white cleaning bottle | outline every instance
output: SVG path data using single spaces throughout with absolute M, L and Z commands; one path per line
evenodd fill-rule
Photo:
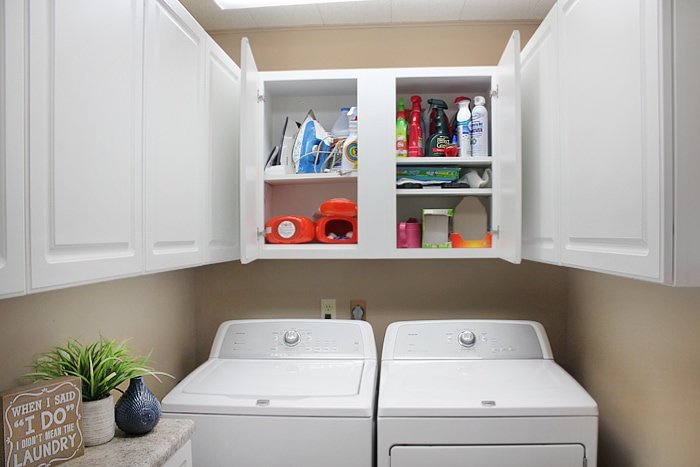
M 349 107 L 343 107 L 333 126 L 330 131 L 331 135 L 337 138 L 346 138 L 349 133 L 349 122 L 348 113 L 350 109 Z
M 472 138 L 471 142 L 472 150 L 472 157 L 485 157 L 489 156 L 488 141 L 489 137 L 488 120 L 488 112 L 484 105 L 486 102 L 484 96 L 476 96 L 474 101 L 475 105 L 472 112 Z
M 348 172 L 357 168 L 357 121 L 358 112 L 356 107 L 352 107 L 348 113 L 349 133 L 343 145 L 341 164 L 341 172 Z
M 471 144 L 472 115 L 469 107 L 471 103 L 470 99 L 463 99 L 458 102 L 459 109 L 456 116 L 457 134 L 457 143 L 459 147 L 459 157 L 469 157 L 472 155 Z

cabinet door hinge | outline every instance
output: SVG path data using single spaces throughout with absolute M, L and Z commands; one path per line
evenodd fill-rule
M 499 86 L 497 85 L 495 90 L 490 90 L 490 93 L 489 93 L 492 98 L 498 98 L 499 96 Z
M 262 93 L 261 95 L 259 90 L 257 90 L 257 101 L 260 102 L 265 102 L 265 98 L 263 94 Z
M 496 227 L 491 229 L 491 233 L 492 237 L 500 238 L 500 226 L 496 226 Z
M 264 238 L 266 235 L 265 229 L 263 229 L 257 228 L 257 237 L 260 238 Z

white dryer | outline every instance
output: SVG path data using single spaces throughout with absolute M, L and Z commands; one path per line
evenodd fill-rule
M 261 467 L 281 465 L 315 467 L 342 466 L 353 467 L 372 466 L 373 459 L 377 366 L 375 341 L 371 326 L 363 321 L 327 320 L 235 320 L 221 323 L 216 335 L 209 359 L 179 383 L 162 401 L 163 416 L 192 418 L 195 422 L 195 432 L 192 438 L 193 465 L 199 467 L 239 466 L 244 467 Z
M 383 346 L 377 412 L 377 467 L 474 466 L 505 467 L 595 467 L 597 456 L 598 411 L 596 403 L 578 383 L 554 361 L 545 330 L 539 323 L 527 321 L 465 320 L 393 322 L 387 329 Z

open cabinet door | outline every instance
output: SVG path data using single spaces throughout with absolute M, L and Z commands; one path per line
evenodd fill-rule
M 240 127 L 240 180 L 241 262 L 245 264 L 257 259 L 259 255 L 258 234 L 258 226 L 263 227 L 262 213 L 259 207 L 262 194 L 262 169 L 258 163 L 259 148 L 261 141 L 260 105 L 258 101 L 259 87 L 258 70 L 247 38 L 243 38 L 241 45 L 241 72 Z
M 499 257 L 513 263 L 521 263 L 522 213 L 521 172 L 521 108 L 520 85 L 520 36 L 518 31 L 514 31 L 498 64 L 494 82 L 496 94 L 491 98 L 492 114 L 492 131 L 494 178 L 493 176 L 494 187 L 492 228 L 494 232 L 493 241 L 498 253 Z

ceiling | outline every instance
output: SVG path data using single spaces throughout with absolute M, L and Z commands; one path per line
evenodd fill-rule
M 219 31 L 306 27 L 330 27 L 344 25 L 367 25 L 472 21 L 542 20 L 557 0 L 371 0 L 359 2 L 335 3 L 323 5 L 309 5 L 257 8 L 242 10 L 221 10 L 213 0 L 180 0 L 185 7 L 208 32 Z

